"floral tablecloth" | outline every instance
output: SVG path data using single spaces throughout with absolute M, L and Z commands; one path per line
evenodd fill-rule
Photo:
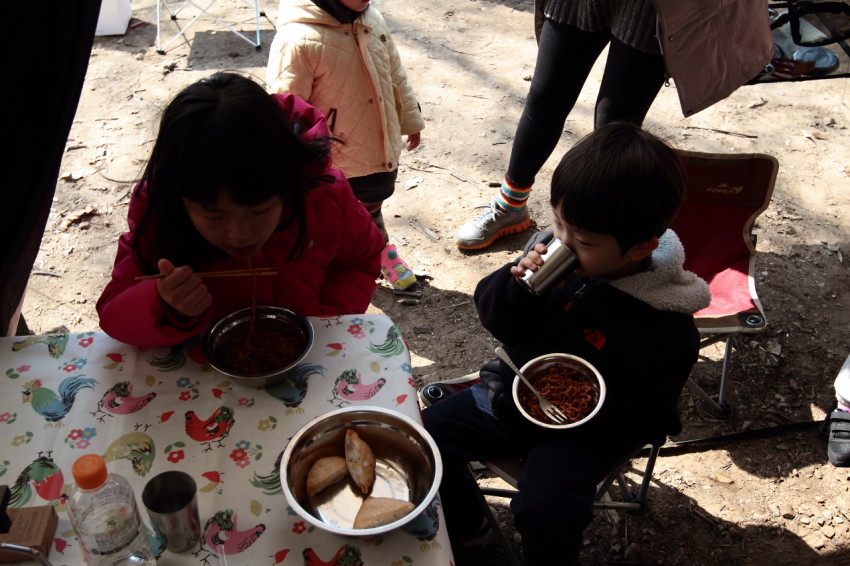
M 453 560 L 438 500 L 409 526 L 379 537 L 342 537 L 317 529 L 297 516 L 286 503 L 279 482 L 279 460 L 288 440 L 305 423 L 328 410 L 353 405 L 375 405 L 393 409 L 419 420 L 419 408 L 411 371 L 409 351 L 393 322 L 385 315 L 354 315 L 331 318 L 310 318 L 316 332 L 312 351 L 283 384 L 257 390 L 231 381 L 207 366 L 199 340 L 171 348 L 139 349 L 94 332 L 0 338 L 0 484 L 11 486 L 10 508 L 50 504 L 59 512 L 59 522 L 49 557 L 53 565 L 82 565 L 79 547 L 67 517 L 66 504 L 72 481 L 70 468 L 75 459 L 85 453 L 98 453 L 106 459 L 110 470 L 124 475 L 133 485 L 144 521 L 148 521 L 139 498 L 146 481 L 162 471 L 178 469 L 191 473 L 197 483 L 203 535 L 197 548 L 179 555 L 164 551 L 151 533 L 160 565 L 194 564 L 345 565 L 450 565 Z

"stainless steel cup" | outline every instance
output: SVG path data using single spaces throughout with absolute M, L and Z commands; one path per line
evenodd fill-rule
M 184 552 L 195 546 L 200 539 L 200 522 L 198 510 L 196 483 L 189 474 L 179 471 L 166 471 L 148 481 L 142 493 L 142 500 L 148 512 L 154 531 L 165 541 L 166 549 L 173 552 Z
M 578 259 L 570 248 L 557 238 L 553 238 L 546 244 L 547 252 L 541 256 L 544 263 L 536 271 L 528 270 L 518 280 L 526 289 L 538 295 L 543 294 L 549 290 L 553 284 L 569 271 L 574 270 L 578 265 Z

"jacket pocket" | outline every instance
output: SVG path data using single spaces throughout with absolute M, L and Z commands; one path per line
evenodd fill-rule
M 403 124 L 404 120 L 404 107 L 402 98 L 400 90 L 397 85 L 393 84 L 393 91 L 395 106 L 398 118 L 400 124 Z

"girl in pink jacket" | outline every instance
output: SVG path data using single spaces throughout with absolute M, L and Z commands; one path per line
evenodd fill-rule
M 198 334 L 211 322 L 238 309 L 257 304 L 287 306 L 312 317 L 366 312 L 379 276 L 383 239 L 342 174 L 331 166 L 328 145 L 329 133 L 322 113 L 294 95 L 271 95 L 251 80 L 235 74 L 219 73 L 184 88 L 166 108 L 151 157 L 131 200 L 128 215 L 129 231 L 120 237 L 112 278 L 97 303 L 101 329 L 117 340 L 142 347 L 173 345 Z M 249 268 L 272 267 L 277 273 L 273 276 L 200 278 L 197 272 Z M 159 279 L 138 280 L 139 276 L 159 274 Z

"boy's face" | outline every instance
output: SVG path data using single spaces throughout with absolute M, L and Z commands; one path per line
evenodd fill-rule
M 233 257 L 246 259 L 256 255 L 279 225 L 283 207 L 282 202 L 278 196 L 254 206 L 242 206 L 233 202 L 225 190 L 221 190 L 215 203 L 205 207 L 198 203 L 184 198 L 184 203 L 190 219 L 200 234 L 209 242 Z
M 657 247 L 657 239 L 643 244 L 638 244 L 624 254 L 621 249 L 615 237 L 609 234 L 587 232 L 565 222 L 559 210 L 554 207 L 554 236 L 563 241 L 576 255 L 579 261 L 579 267 L 574 271 L 579 275 L 587 277 L 597 277 L 604 276 L 614 279 L 639 272 L 642 268 L 642 260 Z

